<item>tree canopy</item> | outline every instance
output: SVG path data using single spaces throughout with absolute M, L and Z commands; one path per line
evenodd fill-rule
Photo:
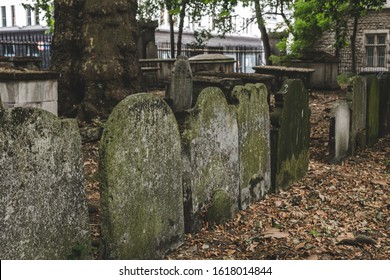
M 350 42 L 347 31 L 347 26 L 348 20 L 355 18 L 358 19 L 362 17 L 370 10 L 377 10 L 383 7 L 384 1 L 382 0 L 300 0 L 296 0 L 293 6 L 295 23 L 294 24 L 293 32 L 294 41 L 291 46 L 291 51 L 296 54 L 304 51 L 311 47 L 321 33 L 325 31 L 335 31 L 335 46 L 336 50 L 345 47 Z

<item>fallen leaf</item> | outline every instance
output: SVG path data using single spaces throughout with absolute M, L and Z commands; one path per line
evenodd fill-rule
M 317 255 L 311 255 L 306 259 L 309 260 L 318 260 L 319 259 Z
M 268 238 L 273 237 L 278 239 L 279 238 L 285 238 L 289 236 L 289 233 L 285 232 L 281 232 L 279 229 L 270 227 L 271 228 L 265 228 L 267 229 L 263 232 L 264 238 Z
M 383 186 L 388 186 L 388 182 L 384 180 L 374 179 L 373 179 L 370 181 L 374 184 L 380 185 Z

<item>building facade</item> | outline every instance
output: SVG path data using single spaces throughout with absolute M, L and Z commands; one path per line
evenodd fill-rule
M 21 4 L 29 2 L 25 0 L 1 0 L 0 5 L 0 16 L 1 20 L 0 23 L 0 27 L 2 31 L 11 30 L 18 28 L 34 27 L 38 27 L 46 26 L 45 22 L 42 15 L 37 7 L 25 7 Z
M 390 0 L 387 0 L 382 10 L 378 11 L 368 11 L 366 15 L 359 20 L 358 25 L 358 31 L 356 39 L 356 70 L 359 72 L 390 72 Z M 333 55 L 335 55 L 335 49 L 333 45 L 335 41 L 333 32 L 326 32 L 316 43 L 313 48 L 316 50 L 324 51 Z M 340 51 L 340 60 L 339 73 L 350 73 L 352 70 L 352 54 L 350 45 Z M 353 19 L 351 18 L 348 23 L 348 38 L 352 35 L 353 25 Z

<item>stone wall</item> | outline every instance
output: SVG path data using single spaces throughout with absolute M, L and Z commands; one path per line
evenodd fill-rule
M 58 85 L 57 80 L 59 76 L 58 73 L 38 71 L 21 71 L 17 69 L 0 69 L 0 96 L 2 100 L 4 108 L 25 107 L 31 107 L 43 109 L 57 115 Z

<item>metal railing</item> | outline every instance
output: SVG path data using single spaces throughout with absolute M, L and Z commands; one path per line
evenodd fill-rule
M 41 63 L 40 68 L 45 70 L 50 67 L 50 56 L 51 42 L 52 38 L 51 34 L 39 34 L 30 32 L 24 33 L 16 33 L 0 32 L 0 56 L 9 57 L 28 57 L 41 58 Z
M 219 53 L 234 58 L 236 62 L 235 68 L 235 72 L 246 73 L 251 73 L 255 71 L 251 67 L 258 65 L 263 65 L 263 49 L 259 48 L 250 47 L 244 46 L 224 46 L 212 47 L 212 46 L 201 48 L 192 48 L 187 46 L 182 50 L 182 54 L 188 57 L 192 57 L 201 54 L 214 54 Z M 171 50 L 169 44 L 164 43 L 158 45 L 158 57 L 164 59 L 171 58 Z
M 50 53 L 52 37 L 52 34 L 38 33 L 30 31 L 22 33 L 0 32 L 0 56 L 11 57 L 33 57 L 42 59 L 41 65 L 41 69 L 47 70 L 50 66 Z M 263 64 L 263 52 L 262 48 L 249 47 L 245 46 L 210 46 L 202 48 L 193 48 L 189 46 L 185 46 L 182 51 L 183 56 L 191 57 L 200 54 L 205 54 L 220 53 L 236 59 L 235 72 L 248 73 L 255 72 L 252 68 L 254 66 Z M 165 43 L 160 43 L 158 46 L 158 58 L 164 59 L 171 58 L 171 53 L 169 44 Z

